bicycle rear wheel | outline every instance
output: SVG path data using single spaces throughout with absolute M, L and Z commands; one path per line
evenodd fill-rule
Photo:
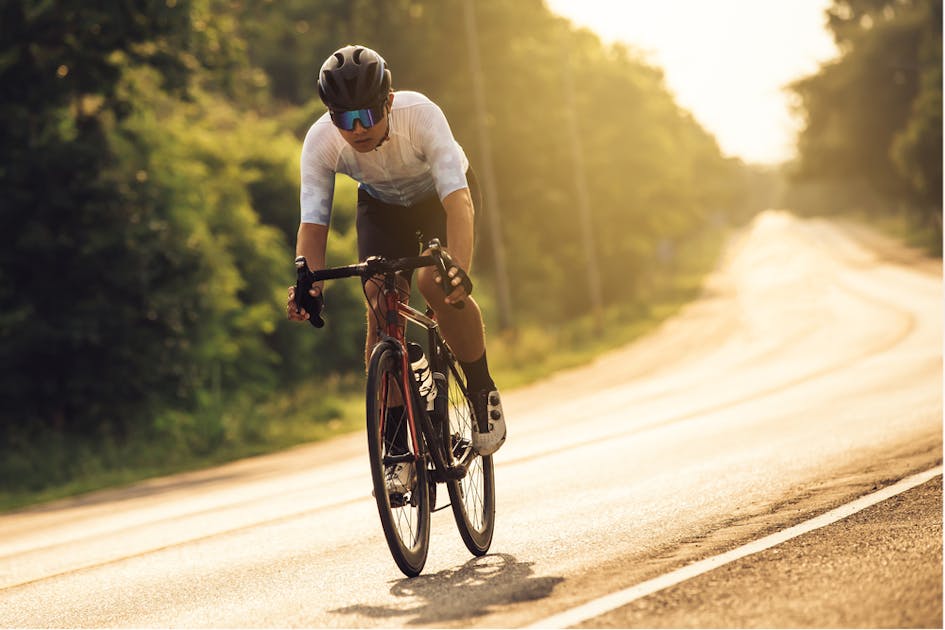
M 390 436 L 408 426 L 406 408 L 403 403 L 412 392 L 404 391 L 402 353 L 394 344 L 384 343 L 377 346 L 372 354 L 367 377 L 367 434 L 374 494 L 383 530 L 391 553 L 400 570 L 410 578 L 420 574 L 426 561 L 429 544 L 431 511 L 426 463 L 422 453 L 413 453 L 413 442 L 407 429 L 407 453 L 395 452 Z M 415 481 L 407 492 L 388 493 L 384 465 L 406 460 L 415 461 Z M 422 435 L 416 435 L 416 443 L 423 449 Z M 385 423 L 394 423 L 393 430 L 385 430 Z
M 447 450 L 456 462 L 471 458 L 466 475 L 461 479 L 446 482 L 455 520 L 462 539 L 471 553 L 477 556 L 485 555 L 491 545 L 495 522 L 495 494 L 493 461 L 491 456 L 482 457 L 472 451 L 472 424 L 475 420 L 473 406 L 467 391 L 465 377 L 454 360 L 448 363 L 449 372 L 446 376 L 448 387 L 447 411 L 448 415 Z

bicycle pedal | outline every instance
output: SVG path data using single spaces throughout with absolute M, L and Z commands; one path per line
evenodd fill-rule
M 446 469 L 444 476 L 449 480 L 459 480 L 465 477 L 467 472 L 466 468 L 462 466 L 451 466 Z
M 409 503 L 412 503 L 412 501 L 407 501 L 405 493 L 388 493 L 388 497 L 391 508 L 403 507 Z M 376 493 L 373 489 L 371 493 L 372 498 L 376 498 Z

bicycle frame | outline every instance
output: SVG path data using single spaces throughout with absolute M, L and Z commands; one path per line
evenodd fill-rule
M 434 443 L 435 432 L 431 419 L 420 403 L 418 389 L 409 362 L 409 358 L 406 351 L 406 325 L 401 325 L 400 317 L 420 325 L 427 330 L 430 369 L 437 367 L 436 352 L 441 342 L 438 337 L 438 325 L 437 321 L 400 300 L 400 294 L 396 286 L 395 273 L 385 273 L 382 294 L 386 309 L 385 328 L 378 343 L 383 343 L 390 338 L 400 347 L 401 361 L 401 375 L 404 391 L 409 393 L 405 402 L 408 411 L 407 419 L 413 445 L 413 451 L 418 460 L 422 457 L 418 439 L 417 420 L 420 420 L 424 434 L 428 436 L 428 449 L 433 458 L 436 472 L 440 477 L 437 481 L 462 478 L 474 454 L 470 453 L 458 466 L 451 466 L 446 460 L 440 448 Z M 387 418 L 381 418 L 382 430 Z

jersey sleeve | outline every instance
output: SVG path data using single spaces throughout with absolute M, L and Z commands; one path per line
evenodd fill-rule
M 300 190 L 301 223 L 311 223 L 329 226 L 333 199 L 335 176 L 335 165 L 331 162 L 328 148 L 330 144 L 323 136 L 325 127 L 315 124 L 309 130 L 303 143 L 300 160 L 301 183 Z
M 416 120 L 415 132 L 429 164 L 437 193 L 441 200 L 454 191 L 468 187 L 466 172 L 468 165 L 466 157 L 459 144 L 455 141 L 444 113 L 435 103 L 431 102 L 422 108 Z

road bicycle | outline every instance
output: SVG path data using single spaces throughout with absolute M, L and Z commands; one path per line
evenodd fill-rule
M 372 305 L 372 315 L 378 319 L 379 340 L 372 350 L 368 367 L 366 390 L 367 439 L 374 495 L 386 541 L 398 568 L 410 578 L 420 574 L 428 556 L 431 512 L 448 506 L 436 507 L 436 485 L 445 484 L 458 530 L 469 552 L 479 557 L 488 551 L 493 537 L 495 510 L 494 466 L 491 456 L 480 456 L 472 447 L 472 423 L 476 421 L 471 396 L 456 358 L 442 336 L 431 308 L 424 313 L 408 305 L 409 291 L 398 284 L 398 274 L 433 265 L 445 280 L 447 264 L 438 239 L 429 243 L 430 255 L 395 259 L 372 257 L 359 264 L 310 271 L 303 256 L 295 260 L 298 272 L 296 296 L 306 294 L 312 282 L 359 276 L 363 284 L 376 283 L 380 289 L 377 305 Z M 401 463 L 414 463 L 415 482 L 401 492 L 388 492 L 384 467 Z M 426 352 L 422 346 L 406 339 L 407 321 L 426 331 Z

